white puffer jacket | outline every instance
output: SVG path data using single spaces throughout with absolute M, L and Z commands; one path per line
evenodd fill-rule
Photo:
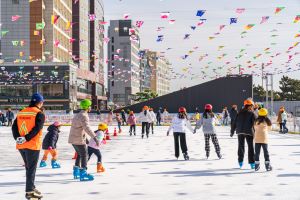
M 148 111 L 146 111 L 146 116 L 143 110 L 139 115 L 139 118 L 138 118 L 140 122 L 144 122 L 151 123 L 152 122 L 152 118 L 150 112 Z
M 181 133 L 185 134 L 188 131 L 193 132 L 193 129 L 189 121 L 190 120 L 185 119 L 181 119 L 177 116 L 172 119 L 172 123 L 170 127 L 169 128 L 168 132 L 172 130 L 173 130 L 173 132 Z

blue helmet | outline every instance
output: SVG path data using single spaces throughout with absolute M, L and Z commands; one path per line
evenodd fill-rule
M 32 95 L 31 102 L 33 103 L 37 103 L 44 102 L 44 99 L 42 95 L 38 93 L 36 93 Z

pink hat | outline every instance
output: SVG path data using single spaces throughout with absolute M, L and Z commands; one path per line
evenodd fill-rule
M 58 127 L 62 125 L 60 122 L 56 121 L 52 124 L 57 127 Z

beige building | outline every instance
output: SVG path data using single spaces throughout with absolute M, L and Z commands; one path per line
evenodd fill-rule
M 147 55 L 152 72 L 151 83 L 151 90 L 155 91 L 159 96 L 161 96 L 170 93 L 170 68 L 171 66 L 168 60 L 161 56 L 160 56 L 158 52 L 149 51 L 148 53 L 147 51 Z

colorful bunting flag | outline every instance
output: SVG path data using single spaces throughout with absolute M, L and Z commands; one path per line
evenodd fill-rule
M 282 11 L 285 7 L 276 7 L 275 12 L 275 14 L 277 14 Z
M 230 18 L 230 24 L 238 23 L 237 22 L 237 18 Z
M 20 19 L 22 17 L 18 15 L 15 15 L 11 17 L 11 21 L 14 22 Z
M 40 32 L 36 30 L 34 30 L 34 34 L 33 32 L 34 36 L 39 36 Z
M 254 24 L 249 24 L 245 26 L 245 30 L 249 30 L 256 25 Z
M 220 25 L 219 28 L 220 31 L 225 28 L 226 25 Z
M 196 14 L 196 16 L 201 17 L 205 14 L 206 10 L 198 10 Z
M 169 18 L 170 12 L 161 12 L 160 14 L 162 19 L 166 19 Z
M 51 24 L 56 24 L 58 20 L 60 17 L 59 15 L 52 15 L 51 18 Z
M 297 23 L 300 19 L 300 15 L 297 15 L 294 20 L 294 23 Z
M 3 37 L 10 31 L 6 30 L 2 30 L 1 33 L 1 37 Z
M 89 21 L 92 21 L 90 22 L 95 21 L 96 17 L 96 15 L 94 14 L 89 14 L 88 17 L 89 17 Z
M 124 20 L 125 19 L 128 19 L 130 15 L 131 14 L 127 13 L 123 15 Z
M 36 23 L 36 30 L 40 30 L 44 29 L 45 25 L 45 23 L 43 22 L 39 23 Z
M 144 21 L 136 21 L 136 25 L 138 28 L 142 28 L 141 27 L 144 23 Z
M 177 20 L 169 20 L 169 24 L 172 24 L 170 25 L 175 24 L 175 21 Z
M 237 8 L 236 11 L 236 13 L 241 14 L 244 12 L 245 12 L 245 8 Z
M 267 22 L 267 21 L 269 18 L 269 16 L 263 16 L 261 20 L 260 24 L 262 24 L 266 22 Z

